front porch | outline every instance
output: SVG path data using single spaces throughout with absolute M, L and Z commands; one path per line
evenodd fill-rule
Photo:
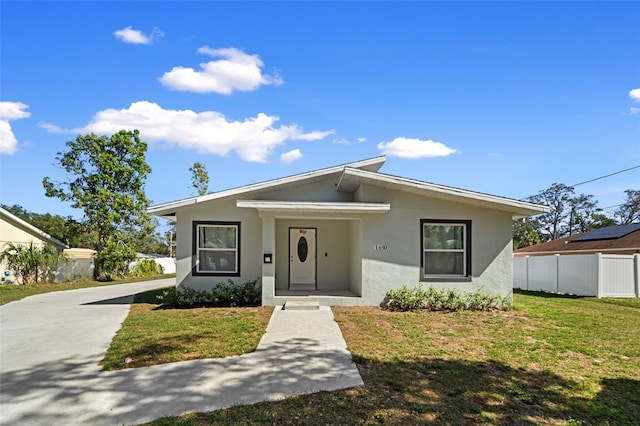
M 365 305 L 362 298 L 349 290 L 343 289 L 307 290 L 297 290 L 275 289 L 275 296 L 269 299 L 276 305 L 283 305 L 287 302 L 297 301 L 312 302 L 316 302 L 323 306 L 360 306 Z

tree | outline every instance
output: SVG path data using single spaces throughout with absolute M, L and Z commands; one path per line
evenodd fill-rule
M 158 220 L 152 217 L 149 225 L 153 230 L 152 232 L 144 231 L 139 233 L 136 241 L 135 248 L 137 252 L 148 254 L 168 255 L 169 251 L 164 235 L 158 230 L 159 224 Z
M 527 199 L 531 202 L 548 206 L 550 210 L 549 212 L 529 219 L 514 222 L 514 247 L 519 248 L 541 242 L 549 241 L 605 226 L 609 226 L 613 221 L 604 216 L 597 206 L 597 202 L 592 195 L 580 194 L 576 196 L 574 188 L 560 183 L 554 183 L 552 186 Z
M 24 245 L 11 243 L 7 243 L 4 250 L 0 254 L 0 261 L 6 260 L 7 266 L 22 283 L 26 285 L 32 284 L 38 281 L 40 272 L 46 277 L 50 277 L 53 267 L 59 262 L 67 259 L 65 254 L 56 250 L 52 245 L 34 246 L 32 241 L 28 245 Z
M 109 280 L 123 274 L 129 261 L 135 259 L 134 240 L 140 233 L 148 230 L 150 219 L 147 210 L 149 203 L 144 190 L 145 179 L 151 170 L 145 159 L 147 144 L 140 140 L 138 131 L 121 130 L 110 137 L 93 135 L 78 136 L 75 140 L 66 142 L 69 151 L 57 153 L 56 159 L 67 173 L 66 181 L 53 183 L 47 176 L 43 180 L 46 196 L 73 202 L 72 207 L 83 210 L 87 227 L 95 233 L 94 248 L 97 252 L 96 257 L 94 275 L 97 280 Z
M 531 202 L 548 206 L 550 211 L 535 218 L 536 228 L 543 241 L 548 241 L 560 238 L 564 233 L 563 225 L 568 224 L 571 214 L 571 210 L 570 203 L 574 193 L 574 189 L 563 184 L 555 183 L 550 187 L 527 199 Z
M 640 190 L 627 189 L 625 192 L 627 198 L 623 204 L 616 210 L 614 214 L 617 219 L 619 224 L 627 224 L 640 222 Z
M 189 169 L 192 174 L 191 182 L 193 187 L 198 191 L 198 195 L 203 195 L 207 193 L 209 180 L 208 174 L 205 166 L 199 162 L 195 162 Z
M 534 220 L 528 217 L 513 221 L 513 248 L 517 249 L 537 244 L 541 242 L 540 236 L 536 228 L 536 224 Z
M 60 241 L 64 242 L 71 247 L 93 247 L 92 240 L 95 240 L 95 235 L 82 223 L 69 216 L 65 217 L 58 215 L 53 215 L 48 213 L 42 214 L 27 211 L 22 206 L 15 204 L 11 206 L 0 204 L 1 207 L 23 220 L 50 235 Z
M 601 227 L 602 220 L 598 220 L 600 210 L 597 206 L 597 202 L 592 195 L 581 194 L 574 197 L 569 200 L 569 205 L 571 213 L 568 229 L 565 231 L 563 236 L 572 235 L 575 233 L 583 233 Z

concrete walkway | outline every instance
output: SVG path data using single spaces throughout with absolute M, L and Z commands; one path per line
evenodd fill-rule
M 50 425 L 54 424 L 111 425 L 134 424 L 195 411 L 210 411 L 235 405 L 252 403 L 325 390 L 329 391 L 364 385 L 329 308 L 323 307 L 317 311 L 286 311 L 276 308 L 256 352 L 236 357 L 182 362 L 113 372 L 101 372 L 99 365 L 115 333 L 126 316 L 135 293 L 172 284 L 172 280 L 155 281 L 37 295 L 0 307 L 0 424 Z

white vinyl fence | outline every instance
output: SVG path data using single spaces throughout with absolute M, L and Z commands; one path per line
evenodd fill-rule
M 153 259 L 156 263 L 162 266 L 164 275 L 165 274 L 171 274 L 176 273 L 176 259 L 171 257 L 164 257 L 160 258 L 157 258 Z
M 528 290 L 567 293 L 585 296 L 606 297 L 640 297 L 640 255 L 607 255 L 598 253 L 591 255 L 559 255 L 514 257 L 513 280 L 513 288 Z

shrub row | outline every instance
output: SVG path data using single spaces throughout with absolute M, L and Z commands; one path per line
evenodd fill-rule
M 237 284 L 232 280 L 228 278 L 227 282 L 220 282 L 210 290 L 199 290 L 187 287 L 182 287 L 179 289 L 172 287 L 156 297 L 162 302 L 163 307 L 179 307 L 200 305 L 205 306 L 228 306 L 232 307 L 243 306 L 254 306 L 258 304 L 260 300 L 260 293 L 257 284 L 257 280 L 251 280 L 241 284 Z
M 387 292 L 383 304 L 384 308 L 395 311 L 406 311 L 422 309 L 422 310 L 441 311 L 480 310 L 482 311 L 493 310 L 506 310 L 510 309 L 512 304 L 510 298 L 498 295 L 490 295 L 484 292 L 480 289 L 472 293 L 465 293 L 455 289 L 448 289 L 439 290 L 431 286 L 425 290 L 421 284 L 416 287 L 410 288 L 404 285 L 398 289 L 394 289 Z
M 164 273 L 164 268 L 160 265 L 156 263 L 154 259 L 144 259 L 139 261 L 132 267 L 130 271 L 130 275 L 134 277 L 145 277 L 149 276 L 160 275 Z

